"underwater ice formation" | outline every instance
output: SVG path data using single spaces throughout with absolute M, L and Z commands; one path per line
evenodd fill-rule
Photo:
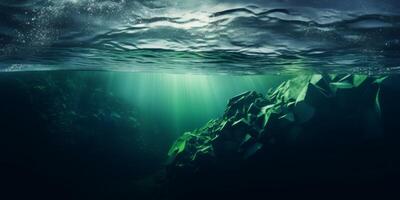
M 388 77 L 370 77 L 362 75 L 314 75 L 303 76 L 284 82 L 265 96 L 252 91 L 246 92 L 230 99 L 224 114 L 221 118 L 209 122 L 202 128 L 183 134 L 172 146 L 169 152 L 170 160 L 168 171 L 169 191 L 178 196 L 184 193 L 207 191 L 221 194 L 227 191 L 229 195 L 249 190 L 259 192 L 265 187 L 269 192 L 286 190 L 303 192 L 308 190 L 334 188 L 338 186 L 343 189 L 352 184 L 353 188 L 362 187 L 366 188 L 382 179 L 384 171 L 389 168 L 382 153 L 384 148 L 381 148 L 386 136 L 390 135 L 389 124 L 382 120 L 382 88 Z M 367 182 L 360 185 L 365 178 Z

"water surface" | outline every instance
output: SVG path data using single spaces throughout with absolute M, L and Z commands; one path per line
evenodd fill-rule
M 238 73 L 242 74 L 269 73 L 285 73 L 317 71 L 364 73 L 395 73 L 399 70 L 400 24 L 400 6 L 396 0 L 340 1 L 307 1 L 281 0 L 265 1 L 253 0 L 249 1 L 231 0 L 179 1 L 163 0 L 62 0 L 58 1 L 40 0 L 7 1 L 0 2 L 0 71 L 71 70 L 160 71 L 178 73 Z

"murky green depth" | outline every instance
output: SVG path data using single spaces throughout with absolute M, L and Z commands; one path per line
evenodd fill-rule
M 248 90 L 253 90 L 264 93 L 287 78 L 283 76 L 263 75 L 243 76 L 214 74 L 208 75 L 141 73 L 66 71 L 57 71 L 53 72 L 28 72 L 0 74 L 1 107 L 0 112 L 1 129 L 0 140 L 0 151 L 4 153 L 2 161 L 5 180 L 9 183 L 10 192 L 20 188 L 24 188 L 34 193 L 49 196 L 60 194 L 73 198 L 82 198 L 88 195 L 111 198 L 136 197 L 152 195 L 154 187 L 160 187 L 160 182 L 153 182 L 164 176 L 165 165 L 168 159 L 168 149 L 181 134 L 201 126 L 211 119 L 216 118 L 223 114 L 225 106 L 231 97 Z M 48 193 L 48 188 L 55 191 Z

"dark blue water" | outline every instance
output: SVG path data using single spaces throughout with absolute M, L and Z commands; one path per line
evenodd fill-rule
M 400 6 L 397 0 L 316 1 L 274 0 L 270 1 L 210 0 L 201 1 L 187 0 L 154 0 L 150 1 L 138 0 L 26 0 L 22 1 L 2 0 L 0 4 L 0 71 L 68 70 L 166 71 L 173 72 L 207 73 L 211 72 L 228 73 L 244 73 L 248 74 L 272 72 L 277 73 L 290 73 L 308 71 L 321 71 L 375 73 L 397 73 L 400 66 L 399 52 L 400 46 Z

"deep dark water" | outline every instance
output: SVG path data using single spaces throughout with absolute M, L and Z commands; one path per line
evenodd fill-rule
M 325 115 L 332 116 L 329 123 L 324 122 L 325 117 L 316 123 L 305 126 L 312 136 L 303 136 L 304 145 L 296 148 L 286 143 L 280 143 L 276 146 L 262 149 L 261 153 L 242 161 L 230 153 L 223 155 L 218 165 L 207 165 L 208 160 L 193 163 L 182 161 L 184 167 L 173 168 L 167 154 L 171 145 L 183 131 L 178 132 L 168 120 L 174 113 L 153 118 L 142 109 L 115 94 L 103 74 L 108 72 L 90 75 L 80 72 L 33 72 L 23 73 L 0 74 L 0 170 L 2 195 L 7 195 L 7 199 L 24 199 L 28 197 L 46 199 L 211 199 L 217 198 L 294 197 L 317 195 L 324 197 L 353 195 L 358 196 L 378 195 L 382 198 L 395 193 L 400 170 L 399 165 L 400 140 L 398 124 L 400 109 L 398 102 L 400 96 L 399 77 L 395 75 L 389 76 L 380 91 L 381 120 L 361 123 L 353 118 L 340 119 L 342 112 L 328 109 Z M 342 104 L 357 116 L 364 116 L 364 111 L 353 110 L 353 107 L 374 104 L 360 96 L 344 92 Z M 276 77 L 277 81 L 266 88 L 275 87 L 286 78 Z M 189 123 L 199 117 L 193 109 L 193 117 L 182 121 Z M 194 122 L 189 131 L 200 127 L 206 123 Z M 368 132 L 369 138 L 358 137 Z M 200 110 L 205 109 L 205 105 L 196 107 Z M 311 132 L 314 130 L 323 130 L 323 132 Z M 220 114 L 209 118 L 219 118 Z M 267 90 L 258 92 L 265 94 Z M 170 165 L 166 167 L 167 159 Z
M 147 198 L 161 195 L 160 188 L 163 180 L 168 149 L 175 139 L 185 130 L 191 130 L 203 124 L 211 117 L 216 117 L 219 112 L 212 110 L 217 107 L 222 111 L 227 98 L 248 87 L 235 76 L 229 82 L 237 82 L 224 90 L 226 94 L 219 94 L 215 101 L 205 100 L 197 95 L 200 86 L 196 87 L 205 77 L 187 76 L 163 75 L 141 75 L 105 72 L 60 72 L 29 72 L 0 74 L 0 125 L 1 179 L 2 191 L 18 199 L 28 196 L 44 198 L 67 199 L 104 199 Z M 216 78 L 216 83 L 224 83 L 225 78 Z M 203 107 L 208 102 L 213 102 L 217 105 L 208 105 L 210 109 Z M 213 84 L 208 92 L 217 91 Z M 179 82 L 176 89 L 172 83 Z M 262 82 L 272 84 L 269 79 Z M 213 95 L 203 98 L 214 99 Z M 124 92 L 127 85 L 128 95 Z M 186 89 L 190 88 L 189 97 Z M 175 124 L 177 119 L 182 124 Z M 174 94 L 178 97 L 170 99 Z M 189 83 L 193 86 L 184 87 Z M 248 86 L 254 89 L 258 87 Z
M 134 181 L 153 174 L 160 168 L 165 156 L 163 152 L 167 151 L 169 143 L 162 140 L 172 141 L 171 136 L 167 134 L 151 135 L 151 131 L 146 133 L 152 137 L 152 142 L 144 141 L 142 133 L 146 128 L 141 125 L 143 119 L 134 107 L 109 93 L 106 87 L 106 82 L 97 77 L 82 78 L 76 73 L 49 73 L 0 74 L 0 82 L 1 104 L 0 115 L 1 132 L 0 137 L 2 191 L 8 191 L 11 197 L 37 196 L 58 199 L 96 199 L 100 198 L 113 199 L 131 195 L 135 196 L 138 188 L 134 187 Z

